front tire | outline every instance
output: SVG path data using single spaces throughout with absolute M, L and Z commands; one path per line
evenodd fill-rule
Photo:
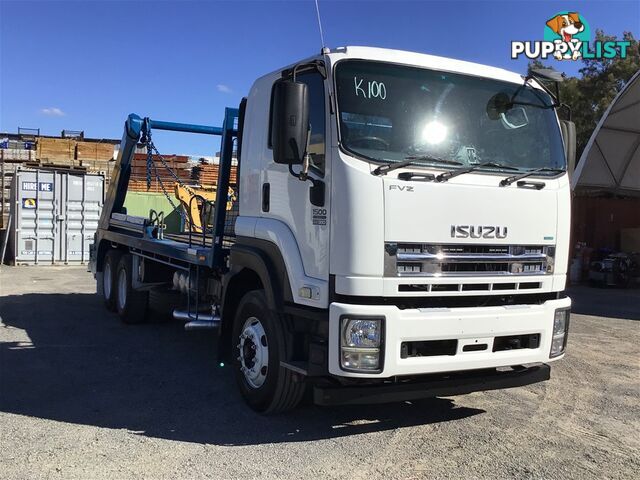
M 132 285 L 133 265 L 131 254 L 122 255 L 118 264 L 116 280 L 116 305 L 117 311 L 123 322 L 129 324 L 137 324 L 146 322 L 146 315 L 148 300 L 148 292 L 134 290 Z
M 237 357 L 234 363 L 236 378 L 241 394 L 249 406 L 256 411 L 269 414 L 282 412 L 296 408 L 304 393 L 306 387 L 297 374 L 281 366 L 280 362 L 287 359 L 286 333 L 282 317 L 275 314 L 268 308 L 264 292 L 260 289 L 246 293 L 240 301 L 233 324 L 232 343 L 233 356 Z

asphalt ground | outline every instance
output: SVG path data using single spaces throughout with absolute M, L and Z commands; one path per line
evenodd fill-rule
M 160 478 L 323 478 L 358 479 L 389 478 L 638 478 L 640 466 L 640 291 L 578 287 L 570 291 L 574 301 L 567 356 L 552 366 L 551 381 L 520 388 L 397 404 L 322 408 L 307 404 L 288 414 L 266 417 L 253 413 L 241 401 L 229 369 L 217 366 L 213 333 L 184 332 L 177 323 L 126 326 L 103 307 L 91 275 L 82 267 L 2 267 L 0 274 L 0 479 L 74 478 L 81 479 Z

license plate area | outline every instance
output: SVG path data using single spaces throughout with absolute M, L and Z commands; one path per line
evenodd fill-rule
M 445 340 L 413 341 L 402 342 L 401 347 L 401 359 L 420 357 L 455 355 L 457 351 L 458 340 L 454 339 L 447 339 Z

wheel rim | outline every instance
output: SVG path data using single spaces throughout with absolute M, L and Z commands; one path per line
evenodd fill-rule
M 118 276 L 118 298 L 117 300 L 119 309 L 124 310 L 126 304 L 127 296 L 127 283 L 126 272 L 124 269 L 120 269 Z
M 106 262 L 104 267 L 103 278 L 103 294 L 106 300 L 111 300 L 112 280 L 112 273 L 111 266 L 110 262 Z
M 264 328 L 259 319 L 255 317 L 249 317 L 244 323 L 237 348 L 239 353 L 238 359 L 240 363 L 240 368 L 249 386 L 253 388 L 258 388 L 262 386 L 266 380 L 268 371 L 269 352 L 267 338 Z

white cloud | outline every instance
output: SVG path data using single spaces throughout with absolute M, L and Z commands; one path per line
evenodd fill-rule
M 228 86 L 224 84 L 217 84 L 216 87 L 219 92 L 226 93 L 232 93 L 232 89 Z
M 64 116 L 66 115 L 64 111 L 63 112 L 60 108 L 54 107 L 49 107 L 47 108 L 43 108 L 39 111 L 43 114 L 49 116 Z

